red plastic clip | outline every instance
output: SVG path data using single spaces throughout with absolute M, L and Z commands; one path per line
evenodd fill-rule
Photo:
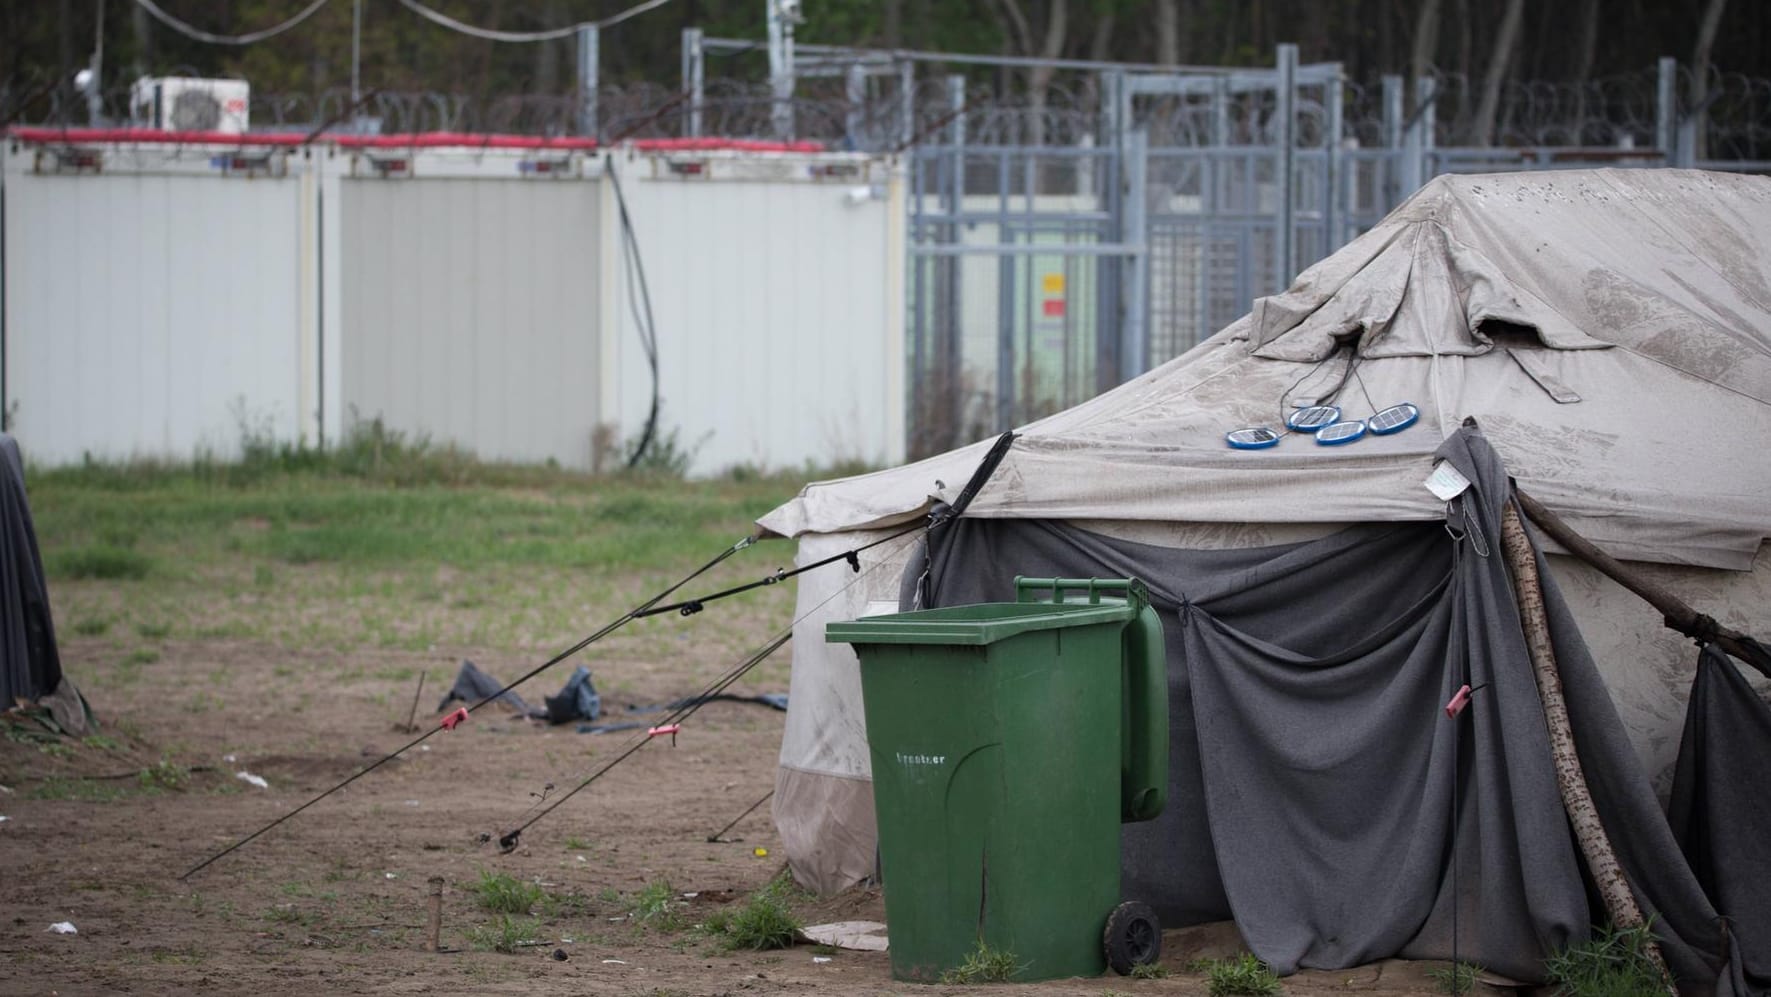
M 1471 686 L 1465 684 L 1457 691 L 1444 708 L 1447 718 L 1455 718 L 1466 708 L 1470 701 L 1472 690 Z
M 460 707 L 441 721 L 440 726 L 446 730 L 453 731 L 460 723 L 465 722 L 468 718 L 468 710 L 464 707 Z
M 648 730 L 648 738 L 656 737 L 668 734 L 671 738 L 673 747 L 675 743 L 676 734 L 680 731 L 680 724 L 670 724 L 666 725 L 653 727 Z

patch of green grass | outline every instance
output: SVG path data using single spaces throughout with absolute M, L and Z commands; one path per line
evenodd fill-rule
M 1208 993 L 1213 997 L 1236 997 L 1241 994 L 1262 997 L 1281 993 L 1281 986 L 1278 978 L 1267 965 L 1246 951 L 1234 959 L 1213 961 L 1207 969 Z
M 1646 925 L 1621 930 L 1610 925 L 1595 931 L 1589 940 L 1561 950 L 1545 961 L 1547 979 L 1555 985 L 1557 997 L 1655 997 L 1669 993 L 1668 985 L 1649 954 L 1653 939 L 1651 927 Z
M 1145 963 L 1135 965 L 1129 975 L 1132 979 L 1143 980 L 1159 979 L 1166 978 L 1169 974 L 1168 970 L 1159 963 Z
M 971 985 L 985 983 L 1005 982 L 1027 967 L 1018 961 L 1014 953 L 992 947 L 980 939 L 977 946 L 960 965 L 942 974 L 941 982 L 950 985 Z
M 504 913 L 494 923 L 473 927 L 467 932 L 468 945 L 477 950 L 509 954 L 514 953 L 527 944 L 535 942 L 538 937 L 538 922 L 528 918 L 514 918 Z
M 86 747 L 99 750 L 114 751 L 119 748 L 119 742 L 111 736 L 103 734 L 91 734 L 81 738 L 81 743 Z
M 71 629 L 74 634 L 80 636 L 101 636 L 108 632 L 112 622 L 110 618 L 102 616 L 94 616 L 80 618 L 73 623 Z
M 629 905 L 629 916 L 637 923 L 663 931 L 679 930 L 683 925 L 680 904 L 672 887 L 667 881 L 659 880 L 649 884 L 631 899 Z
M 157 791 L 164 790 L 181 790 L 189 786 L 190 772 L 187 767 L 176 764 L 163 755 L 158 762 L 142 770 L 138 775 L 138 783 L 145 790 Z
M 45 570 L 49 576 L 68 579 L 137 580 L 146 577 L 154 565 L 153 558 L 134 550 L 105 544 L 93 544 L 69 549 L 51 550 L 44 557 Z
M 1454 995 L 1468 994 L 1472 992 L 1483 969 L 1475 964 L 1460 962 L 1452 966 L 1438 967 L 1428 970 L 1427 975 L 1442 993 Z
M 75 800 L 91 802 L 110 802 L 123 798 L 127 793 L 120 786 L 97 780 L 53 777 L 42 781 L 24 793 L 25 798 L 39 800 Z
M 291 904 L 279 904 L 267 909 L 264 914 L 264 919 L 273 923 L 292 924 L 303 924 L 308 922 L 308 917 Z
M 171 633 L 172 627 L 170 623 L 155 621 L 143 621 L 136 624 L 135 629 L 138 635 L 147 639 L 162 639 Z
M 543 892 L 539 885 L 522 881 L 503 873 L 493 873 L 482 870 L 478 881 L 470 887 L 480 908 L 493 912 L 509 914 L 528 914 L 533 906 L 541 899 Z
M 564 849 L 568 851 L 582 851 L 590 849 L 591 845 L 587 842 L 575 836 L 569 836 L 564 843 Z
M 161 656 L 159 651 L 151 648 L 137 648 L 127 654 L 122 663 L 125 668 L 155 663 L 159 661 Z

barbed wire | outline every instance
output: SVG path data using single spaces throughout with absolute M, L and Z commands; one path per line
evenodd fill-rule
M 825 141 L 835 148 L 877 151 L 899 148 L 909 137 L 922 144 L 942 144 L 962 124 L 965 142 L 980 146 L 1084 146 L 1102 135 L 1102 102 L 1097 79 L 1084 73 L 1059 78 L 1036 100 L 1012 73 L 992 79 L 967 83 L 964 115 L 955 116 L 948 88 L 940 78 L 917 78 L 907 101 L 896 76 L 870 77 L 858 101 L 852 101 L 842 77 L 803 79 L 790 103 L 797 138 Z M 1494 129 L 1496 147 L 1653 148 L 1658 140 L 1658 75 L 1653 68 L 1582 82 L 1512 81 L 1501 89 Z M 685 137 L 698 114 L 702 134 L 732 137 L 772 136 L 776 99 L 765 81 L 719 78 L 707 81 L 698 107 L 676 87 L 647 82 L 599 87 L 597 101 L 601 137 Z M 551 93 L 469 94 L 426 90 L 377 92 L 364 108 L 365 127 L 385 133 L 440 131 L 562 135 L 576 128 L 579 100 L 570 88 Z M 1167 97 L 1142 101 L 1135 110 L 1153 148 L 1272 144 L 1277 133 L 1277 101 L 1272 91 L 1231 96 L 1220 111 L 1207 97 Z M 1716 160 L 1771 160 L 1771 79 L 1711 71 L 1704 86 L 1704 156 Z M 87 103 L 41 72 L 0 83 L 0 121 L 11 123 L 87 123 Z M 253 93 L 249 117 L 255 130 L 302 130 L 346 116 L 350 95 L 341 87 L 312 93 Z M 1434 143 L 1442 148 L 1471 145 L 1482 81 L 1447 73 L 1436 78 Z M 1387 145 L 1382 87 L 1345 83 L 1340 141 L 1370 149 Z M 1329 139 L 1328 91 L 1322 86 L 1301 89 L 1296 103 L 1299 145 L 1318 148 Z M 129 90 L 117 86 L 101 93 L 101 115 L 111 123 L 129 120 Z M 1698 92 L 1694 74 L 1682 67 L 1676 83 L 1681 108 Z

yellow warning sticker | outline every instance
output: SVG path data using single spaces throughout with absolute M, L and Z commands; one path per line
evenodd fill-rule
M 1065 290 L 1065 276 L 1061 273 L 1047 273 L 1042 276 L 1042 290 L 1047 295 L 1062 295 Z

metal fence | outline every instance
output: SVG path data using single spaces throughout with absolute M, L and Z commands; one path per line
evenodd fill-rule
M 1363 84 L 1347 79 L 1337 63 L 1299 65 L 1295 46 L 1280 46 L 1271 68 L 1167 67 L 806 46 L 765 68 L 759 42 L 709 38 L 692 28 L 684 33 L 682 85 L 594 86 L 552 94 L 481 97 L 376 91 L 355 108 L 347 91 L 252 97 L 252 126 L 265 129 L 371 128 L 386 133 L 438 131 L 555 134 L 591 131 L 605 140 L 712 135 L 811 138 L 841 149 L 899 155 L 909 176 L 907 341 L 911 455 L 930 453 L 1058 411 L 1189 349 L 1371 225 L 1435 174 L 1599 166 L 1683 166 L 1771 173 L 1771 80 L 1714 72 L 1701 82 L 1670 58 L 1633 73 L 1578 83 L 1510 82 L 1503 88 L 1489 146 L 1475 146 L 1478 82 L 1451 75 Z M 126 94 L 102 94 L 99 116 L 122 116 Z M 84 108 L 51 107 L 52 116 L 84 120 Z M 0 92 L 0 112 L 19 102 L 18 93 Z

